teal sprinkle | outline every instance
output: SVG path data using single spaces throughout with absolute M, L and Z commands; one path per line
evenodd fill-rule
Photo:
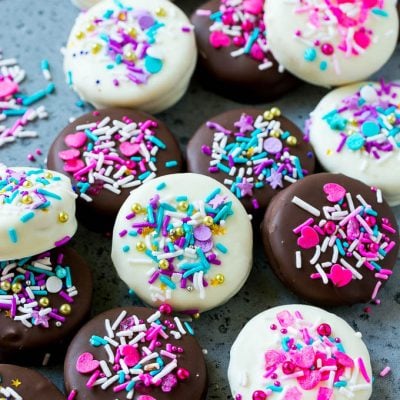
M 223 245 L 220 243 L 219 243 L 214 246 L 224 254 L 228 253 L 228 249 Z
M 107 341 L 101 337 L 97 336 L 98 335 L 93 335 L 89 340 L 91 345 L 95 347 L 99 347 L 99 346 L 103 345 L 103 346 L 107 344 Z
M 354 151 L 356 151 L 360 149 L 364 146 L 365 142 L 365 141 L 364 137 L 360 134 L 358 133 L 354 133 L 347 138 L 346 143 L 347 147 Z
M 364 135 L 368 137 L 371 137 L 376 135 L 379 134 L 380 130 L 380 129 L 379 125 L 372 121 L 367 121 L 363 123 L 361 129 Z
M 114 2 L 118 8 L 119 7 L 121 9 L 125 9 L 125 7 L 122 2 L 118 0 L 114 0 Z
M 121 64 L 123 60 L 123 57 L 119 54 L 117 54 L 115 58 L 115 61 L 117 65 Z
M 34 175 L 41 174 L 44 172 L 43 169 L 39 169 L 35 170 L 27 171 L 26 174 L 28 176 Z
M 80 108 L 83 108 L 85 106 L 85 102 L 83 100 L 79 100 L 75 102 L 75 105 Z
M 160 72 L 162 70 L 163 66 L 163 61 L 160 59 L 154 57 L 148 56 L 146 56 L 145 59 L 145 68 L 147 71 L 148 72 L 152 74 L 156 74 Z
M 259 154 L 252 157 L 251 160 L 254 160 L 252 161 L 264 158 L 269 154 L 267 152 L 263 152 Z
M 290 135 L 290 132 L 286 131 L 282 133 L 281 138 L 282 140 L 286 140 Z
M 36 281 L 35 276 L 31 271 L 30 273 L 30 281 L 32 286 L 35 286 L 36 285 Z
M 23 99 L 22 104 L 25 106 L 29 106 L 34 103 L 45 97 L 47 95 L 47 91 L 44 89 L 43 89 Z
M 244 53 L 247 54 L 249 53 L 260 32 L 259 28 L 255 28 L 251 34 L 246 44 L 244 49 Z
M 309 62 L 314 62 L 317 57 L 317 53 L 315 49 L 313 48 L 309 48 L 305 50 L 304 55 L 304 59 Z
M 17 282 L 19 280 L 24 280 L 25 282 L 25 276 L 22 274 L 15 276 L 12 282 L 13 283 Z
M 123 246 L 122 250 L 125 254 L 126 253 L 130 251 L 130 246 L 129 245 L 124 245 L 126 246 Z
M 17 262 L 17 264 L 20 268 L 21 267 L 28 262 L 31 258 L 32 257 L 26 257 L 22 259 Z
M 138 176 L 138 179 L 142 181 L 146 179 L 151 173 L 150 171 L 147 171 Z
M 374 210 L 369 208 L 365 210 L 367 214 L 374 216 L 378 216 L 378 213 Z
M 378 251 L 381 255 L 385 257 L 387 254 L 387 252 L 380 248 Z
M 195 274 L 195 273 L 200 271 L 203 270 L 203 266 L 201 265 L 195 268 L 193 268 L 187 271 L 183 274 L 183 278 L 188 278 L 190 276 Z
M 136 237 L 138 234 L 138 232 L 133 230 L 131 231 L 129 231 L 128 235 L 132 237 Z
M 165 164 L 166 167 L 169 168 L 176 167 L 178 164 L 178 162 L 174 160 L 170 160 L 172 161 L 167 161 Z
M 151 205 L 148 205 L 147 208 L 147 212 L 148 222 L 152 224 L 155 222 L 154 217 L 153 209 L 152 209 Z
M 194 336 L 194 334 L 195 334 L 193 329 L 190 324 L 186 321 L 184 321 L 184 325 L 186 329 L 189 333 L 190 335 Z
M 160 183 L 158 186 L 157 184 L 156 190 L 160 191 L 161 190 L 165 188 L 166 187 L 166 183 L 164 182 Z
M 150 141 L 154 144 L 160 148 L 165 150 L 167 147 L 165 143 L 158 138 L 154 136 L 149 136 L 148 139 Z
M 64 268 L 62 266 L 58 265 L 55 269 L 56 275 L 58 278 L 63 279 L 66 277 L 66 272 Z
M 229 174 L 230 170 L 230 168 L 220 163 L 218 163 L 217 166 L 218 169 L 228 174 Z
M 45 90 L 47 94 L 50 94 L 54 92 L 55 88 L 55 84 L 52 82 L 50 82 L 47 86 Z
M 170 288 L 174 290 L 176 289 L 176 284 L 168 277 L 164 275 L 160 275 L 159 280 Z
M 14 109 L 2 110 L 2 114 L 6 115 L 7 116 L 20 116 L 24 114 L 27 110 L 27 108 L 23 108 L 19 109 Z
M 221 191 L 221 190 L 222 189 L 218 188 L 216 189 L 208 195 L 205 199 L 205 203 L 208 203 L 218 195 Z
M 43 59 L 41 62 L 41 69 L 44 70 L 49 70 L 49 63 L 47 59 Z
M 269 385 L 265 388 L 268 389 L 269 389 L 274 392 L 282 392 L 283 390 L 283 388 L 281 386 Z
M 94 142 L 98 141 L 98 137 L 92 132 L 88 129 L 85 129 L 84 132 L 88 138 L 94 141 Z
M 185 263 L 181 265 L 180 268 L 181 269 L 185 270 L 189 270 L 195 268 L 201 267 L 203 266 L 199 263 Z
M 42 273 L 48 276 L 54 276 L 55 274 L 54 272 L 42 269 L 41 268 L 30 265 L 26 267 L 26 269 L 33 272 Z
M 264 187 L 264 183 L 262 182 L 257 182 L 254 186 L 258 189 Z
M 45 296 L 49 293 L 45 290 L 32 290 L 32 293 L 35 295 L 41 296 Z
M 204 252 L 203 251 L 199 246 L 196 250 L 196 252 L 200 259 L 200 261 L 206 270 L 205 272 L 207 272 L 210 267 L 210 265 L 208 261 L 205 256 Z
M 338 388 L 342 387 L 346 387 L 347 386 L 347 382 L 345 381 L 338 381 L 334 383 L 334 387 Z
M 214 21 L 216 20 L 220 20 L 222 16 L 222 12 L 220 11 L 216 12 L 213 12 L 215 13 L 211 14 L 209 18 Z
M 105 67 L 110 70 L 114 68 L 114 65 L 113 64 L 109 64 Z
M 118 379 L 119 384 L 123 384 L 125 381 L 125 375 L 124 370 L 123 372 L 122 370 L 118 372 L 119 380 Z
M 131 391 L 134 387 L 136 383 L 136 381 L 130 381 L 130 383 L 126 386 L 126 390 L 127 392 Z
M 73 84 L 72 73 L 71 71 L 67 71 L 67 82 L 68 86 L 72 86 Z
M 373 14 L 384 17 L 388 17 L 389 15 L 385 10 L 378 8 L 373 8 L 372 11 Z
M 300 161 L 298 157 L 294 157 L 293 159 L 295 167 L 296 167 L 297 172 L 299 179 L 303 179 L 304 177 L 302 170 L 302 167 Z
M 344 348 L 342 344 L 343 343 L 336 343 L 335 342 L 336 346 L 340 352 L 345 353 L 346 353 Z
M 328 63 L 326 61 L 322 61 L 320 64 L 320 70 L 322 71 L 326 71 L 328 67 Z
M 377 264 L 376 262 L 372 261 L 370 261 L 370 263 L 378 272 L 381 271 L 382 267 Z
M 36 190 L 38 191 L 37 192 L 47 197 L 53 198 L 57 200 L 62 200 L 61 196 L 58 195 L 54 193 L 41 188 L 40 188 Z
M 0 290 L 0 295 L 7 295 L 7 292 L 6 292 L 2 290 Z
M 14 228 L 10 228 L 8 231 L 9 238 L 12 243 L 17 243 L 18 241 L 18 236 L 16 230 Z
M 50 183 L 47 179 L 43 178 L 37 178 L 36 181 L 37 182 L 41 183 L 46 186 L 47 185 L 51 184 Z
M 340 254 L 343 256 L 345 256 L 345 254 L 346 254 L 342 245 L 341 241 L 337 238 L 335 242 Z
M 177 202 L 188 201 L 188 197 L 186 196 L 179 196 L 175 198 L 177 199 L 176 200 Z
M 72 279 L 71 274 L 70 267 L 66 266 L 65 268 L 66 272 L 66 284 L 67 288 L 73 287 L 72 286 Z
M 110 18 L 113 14 L 114 11 L 110 9 L 108 10 L 103 14 L 103 18 L 107 19 L 111 19 Z
M 281 341 L 282 348 L 283 348 L 285 352 L 288 352 L 289 350 L 289 346 L 288 348 L 287 342 L 291 339 L 288 337 L 283 337 Z

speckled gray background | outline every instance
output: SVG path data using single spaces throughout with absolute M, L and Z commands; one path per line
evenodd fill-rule
M 27 159 L 27 154 L 39 148 L 46 153 L 52 140 L 67 123 L 70 116 L 78 116 L 85 111 L 76 106 L 77 97 L 68 89 L 63 76 L 60 49 L 65 44 L 69 31 L 78 12 L 68 0 L 0 0 L 0 45 L 5 57 L 17 57 L 21 65 L 28 73 L 28 78 L 22 87 L 26 91 L 31 93 L 46 86 L 40 70 L 40 60 L 45 58 L 49 59 L 57 93 L 39 104 L 45 105 L 50 115 L 49 119 L 34 125 L 40 133 L 40 138 L 20 141 L 0 149 L 0 161 L 9 165 L 43 165 L 43 156 L 38 158 L 36 163 L 30 163 Z M 226 305 L 203 315 L 195 324 L 198 339 L 203 347 L 208 350 L 207 358 L 210 380 L 209 399 L 231 399 L 226 376 L 230 347 L 241 328 L 251 317 L 267 308 L 282 304 L 300 302 L 297 298 L 286 290 L 270 271 L 261 249 L 259 235 L 257 231 L 255 237 L 254 268 L 247 283 L 238 295 Z M 398 268 L 381 294 L 382 306 L 372 306 L 370 314 L 363 313 L 364 305 L 331 310 L 345 319 L 356 329 L 361 331 L 370 350 L 376 380 L 372 400 L 400 400 L 400 305 L 399 270 Z M 110 240 L 80 227 L 72 245 L 92 264 L 95 277 L 95 285 L 93 315 L 116 306 L 131 304 L 126 287 L 117 277 L 110 260 Z M 203 90 L 194 79 L 187 94 L 177 105 L 160 116 L 180 139 L 183 148 L 199 124 L 211 116 L 239 105 Z M 324 89 L 303 85 L 290 95 L 276 103 L 288 116 L 302 126 L 305 118 L 325 92 Z M 379 75 L 387 79 L 397 79 L 400 75 L 400 56 L 398 50 L 396 55 Z M 62 388 L 62 364 L 40 370 Z M 178 4 L 189 13 L 202 1 L 188 0 L 177 0 Z M 377 375 L 387 365 L 391 366 L 393 372 L 384 379 Z

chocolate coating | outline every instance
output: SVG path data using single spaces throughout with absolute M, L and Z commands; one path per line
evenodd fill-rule
M 72 284 L 76 287 L 78 294 L 73 297 L 74 301 L 71 305 L 72 310 L 70 314 L 66 316 L 65 322 L 59 327 L 56 326 L 54 320 L 49 321 L 49 328 L 38 326 L 27 327 L 20 322 L 13 320 L 6 316 L 6 310 L 0 310 L 0 362 L 10 362 L 25 365 L 42 363 L 46 354 L 51 354 L 50 362 L 55 357 L 62 355 L 66 347 L 73 336 L 83 323 L 90 313 L 92 294 L 92 276 L 89 267 L 76 251 L 68 247 L 56 249 L 51 251 L 51 257 L 53 269 L 57 264 L 57 257 L 60 252 L 65 256 L 61 265 L 70 267 L 72 279 Z M 45 296 L 50 300 L 49 306 L 57 309 L 63 304 L 68 303 L 58 293 L 49 293 Z
M 329 278 L 328 284 L 323 284 L 322 279 L 311 279 L 310 275 L 317 272 L 314 265 L 309 263 L 315 252 L 315 248 L 303 249 L 296 243 L 300 235 L 293 233 L 294 229 L 311 217 L 315 219 L 314 224 L 318 224 L 320 220 L 325 218 L 321 207 L 332 206 L 323 190 L 324 184 L 335 183 L 340 185 L 350 192 L 357 208 L 359 204 L 355 197 L 359 194 L 366 200 L 378 214 L 377 219 L 380 224 L 381 218 L 387 218 L 394 229 L 398 230 L 396 220 L 387 202 L 377 203 L 376 194 L 366 185 L 359 181 L 340 174 L 322 173 L 307 177 L 278 194 L 273 200 L 268 208 L 261 226 L 262 239 L 268 260 L 277 277 L 291 290 L 300 297 L 317 305 L 330 306 L 349 305 L 370 300 L 377 281 L 374 276 L 377 271 L 371 271 L 364 266 L 356 270 L 362 275 L 362 280 L 354 279 L 348 284 L 342 287 L 335 286 Z M 397 244 L 382 260 L 376 261 L 383 269 L 392 270 L 395 264 L 399 246 L 398 233 L 392 234 L 381 228 L 381 231 Z M 315 217 L 291 202 L 295 195 L 321 211 L 321 217 Z M 326 251 L 321 253 L 318 263 L 330 262 L 332 258 L 332 249 L 328 247 Z M 302 251 L 302 269 L 296 269 L 296 250 Z M 354 258 L 346 256 L 339 256 L 337 263 L 342 258 L 354 267 L 356 263 Z M 324 270 L 329 275 L 330 267 Z
M 80 354 L 90 352 L 96 360 L 107 359 L 103 346 L 95 347 L 88 343 L 93 334 L 102 337 L 107 335 L 105 327 L 105 319 L 109 319 L 112 324 L 124 309 L 128 312 L 127 316 L 135 315 L 144 320 L 154 313 L 152 309 L 141 307 L 125 307 L 109 310 L 97 316 L 85 325 L 78 333 L 72 342 L 68 350 L 64 366 L 64 376 L 67 393 L 74 389 L 78 392 L 75 400 L 114 400 L 116 396 L 112 389 L 113 385 L 104 391 L 99 385 L 89 389 L 85 386 L 91 374 L 82 375 L 76 369 L 76 364 Z M 207 371 L 202 350 L 193 335 L 185 334 L 180 340 L 176 340 L 171 336 L 165 340 L 159 336 L 158 340 L 163 344 L 168 343 L 184 349 L 184 353 L 177 353 L 178 368 L 184 368 L 190 372 L 189 378 L 179 382 L 170 392 L 164 392 L 158 387 L 135 386 L 135 399 L 140 395 L 149 395 L 158 400 L 205 400 L 207 391 Z M 164 316 L 159 319 L 164 322 Z
M 188 171 L 207 175 L 223 183 L 225 179 L 234 179 L 225 172 L 219 171 L 214 173 L 209 171 L 211 157 L 203 153 L 201 149 L 204 144 L 212 148 L 215 130 L 208 128 L 205 122 L 197 131 L 188 144 L 187 149 L 187 161 Z M 297 137 L 297 145 L 289 148 L 292 155 L 299 157 L 303 170 L 307 171 L 309 174 L 314 172 L 315 162 L 315 158 L 313 154 L 311 145 L 303 140 L 303 135 L 298 127 L 285 117 L 282 116 L 273 118 L 281 123 L 281 130 L 290 132 L 290 135 Z M 261 188 L 254 188 L 252 197 L 247 196 L 240 198 L 247 211 L 257 217 L 261 217 L 265 209 L 273 197 L 281 190 L 281 188 L 273 189 L 268 183 Z M 209 121 L 215 122 L 227 129 L 237 133 L 238 129 L 234 127 L 234 123 L 239 120 L 242 114 L 247 114 L 255 118 L 260 115 L 263 115 L 263 111 L 255 108 L 247 108 L 228 111 L 209 119 Z M 259 205 L 259 210 L 255 209 L 251 201 L 254 196 Z M 283 180 L 283 188 L 287 187 L 291 184 L 287 181 Z M 228 140 L 228 144 L 234 141 L 232 134 Z M 284 147 L 288 147 L 282 139 L 281 141 Z M 257 174 L 253 173 L 252 177 L 256 180 Z
M 25 400 L 35 399 L 46 400 L 65 400 L 65 396 L 46 378 L 37 372 L 29 369 L 8 364 L 0 364 L 0 381 L 3 388 L 9 387 L 15 391 Z M 15 384 L 14 380 L 19 380 L 21 384 Z M 0 399 L 4 397 L 0 392 Z M 15 397 L 6 397 L 12 399 Z
M 80 117 L 71 123 L 60 133 L 51 146 L 48 154 L 47 163 L 48 168 L 68 175 L 72 181 L 75 192 L 77 182 L 74 178 L 73 173 L 69 173 L 64 170 L 64 162 L 59 156 L 60 152 L 69 149 L 65 142 L 67 136 L 76 132 L 75 128 L 79 125 L 102 121 L 105 117 L 109 116 L 111 121 L 116 120 L 121 121 L 124 117 L 128 117 L 134 122 L 138 123 L 150 120 L 157 122 L 158 126 L 154 129 L 157 138 L 164 142 L 166 146 L 166 150 L 159 149 L 154 163 L 157 168 L 156 172 L 157 176 L 180 172 L 182 169 L 182 155 L 177 141 L 165 124 L 154 117 L 144 112 L 134 110 L 119 108 L 109 108 L 93 112 L 90 112 Z M 88 202 L 80 197 L 77 200 L 77 219 L 91 229 L 97 231 L 111 231 L 117 214 L 121 206 L 134 188 L 134 186 L 129 188 L 120 188 L 122 193 L 116 194 L 103 188 L 97 193 L 92 193 L 90 188 L 88 193 L 94 201 Z M 167 168 L 164 163 L 171 160 L 177 160 L 177 165 L 173 167 Z M 119 152 L 119 157 L 126 161 L 130 159 Z M 84 147 L 78 149 L 82 155 Z M 96 181 L 96 186 L 101 181 Z
M 209 39 L 210 33 L 209 29 L 212 23 L 209 17 L 197 15 L 195 11 L 191 18 L 191 20 L 195 28 L 196 39 L 199 51 L 199 64 L 202 70 L 200 75 L 203 79 L 204 83 L 210 90 L 215 91 L 225 96 L 241 102 L 256 103 L 274 100 L 298 86 L 299 82 L 296 78 L 287 72 L 280 73 L 278 70 L 279 65 L 269 51 L 268 58 L 273 65 L 269 68 L 263 71 L 258 69 L 260 62 L 247 55 L 242 55 L 238 57 L 232 57 L 231 53 L 239 48 L 232 44 L 226 47 L 215 48 L 210 44 Z M 204 10 L 211 10 L 212 13 L 218 11 L 221 4 L 221 0 L 212 0 L 200 6 L 199 9 Z

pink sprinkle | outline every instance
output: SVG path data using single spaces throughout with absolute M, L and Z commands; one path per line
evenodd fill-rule
M 309 226 L 314 223 L 314 219 L 312 218 L 310 218 L 305 221 L 305 222 L 293 229 L 293 233 L 297 234 L 301 232 L 302 228 L 306 226 Z
M 382 284 L 382 283 L 383 282 L 379 281 L 377 282 L 372 294 L 371 299 L 374 300 L 375 300 L 379 290 Z
M 388 276 L 380 273 L 376 273 L 374 276 L 379 279 L 388 280 L 389 278 Z
M 391 226 L 384 224 L 382 224 L 382 228 L 384 229 L 390 233 L 394 234 L 395 232 L 396 234 L 396 230 L 391 227 Z
M 27 157 L 29 161 L 33 162 L 37 161 L 36 160 L 33 154 L 29 153 Z
M 392 369 L 388 366 L 387 366 L 380 372 L 380 376 L 382 377 L 386 377 L 384 376 L 388 375 L 391 370 Z
M 370 378 L 367 373 L 365 365 L 362 358 L 361 357 L 357 359 L 359 360 L 358 361 L 359 369 L 366 382 L 369 383 L 371 382 Z
M 74 400 L 76 397 L 78 393 L 77 390 L 73 389 L 69 394 L 67 400 Z
M 91 388 L 95 385 L 94 384 L 99 376 L 100 375 L 100 371 L 98 370 L 96 370 L 91 376 L 88 380 L 86 384 L 86 387 Z
M 253 198 L 252 201 L 252 202 L 254 209 L 258 209 L 259 208 L 259 204 L 257 200 L 258 199 Z
M 196 11 L 196 15 L 201 16 L 210 16 L 212 14 L 211 10 L 203 9 L 199 9 Z

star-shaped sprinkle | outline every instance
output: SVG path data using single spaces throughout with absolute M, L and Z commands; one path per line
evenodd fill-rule
M 11 318 L 11 312 L 8 310 L 5 311 L 5 315 L 7 318 Z
M 49 317 L 46 315 L 40 315 L 38 311 L 33 311 L 32 314 L 33 323 L 35 326 L 39 326 L 40 325 L 46 328 L 49 328 Z
M 220 205 L 224 204 L 227 198 L 228 197 L 224 196 L 218 194 L 208 203 L 215 209 L 219 207 Z
M 17 388 L 23 383 L 17 378 L 18 379 L 15 379 L 11 380 L 11 385 Z
M 240 190 L 241 192 L 241 196 L 245 196 L 247 195 L 252 196 L 253 194 L 253 184 L 246 179 L 248 178 L 243 178 L 243 181 L 237 184 L 237 186 Z
M 271 175 L 266 179 L 269 183 L 273 190 L 277 189 L 277 187 L 283 187 L 282 176 L 282 174 L 278 172 L 274 169 L 272 167 L 271 171 Z
M 243 134 L 248 131 L 253 131 L 254 129 L 253 123 L 254 121 L 253 117 L 250 117 L 252 116 L 246 114 L 242 114 L 239 121 L 235 122 L 234 126 L 239 129 L 240 133 Z

